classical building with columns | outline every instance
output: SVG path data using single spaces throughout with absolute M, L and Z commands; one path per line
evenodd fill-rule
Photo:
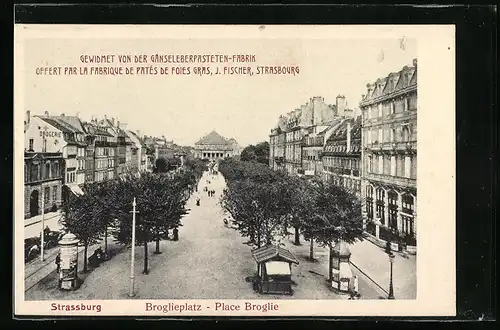
M 194 146 L 194 154 L 195 158 L 207 159 L 212 160 L 235 156 L 239 155 L 239 148 L 237 143 L 235 139 L 227 139 L 219 134 L 215 131 L 213 131 L 201 138 Z
M 416 211 L 417 193 L 416 179 L 417 175 L 417 60 L 415 59 L 412 66 L 405 66 L 399 71 L 378 79 L 373 83 L 367 84 L 367 94 L 363 96 L 360 106 L 362 113 L 362 175 L 361 190 L 363 205 L 363 214 L 366 231 L 380 239 L 395 242 L 406 242 L 408 250 L 416 249 L 417 217 Z

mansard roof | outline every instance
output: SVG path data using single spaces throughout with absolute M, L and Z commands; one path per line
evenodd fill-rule
M 417 86 L 417 62 L 416 58 L 413 62 L 413 66 L 404 66 L 400 71 L 391 73 L 387 76 L 378 78 L 374 83 L 368 83 L 367 86 L 368 90 L 366 95 L 363 96 L 362 102 L 367 102 L 371 100 L 391 94 L 407 88 L 411 86 Z

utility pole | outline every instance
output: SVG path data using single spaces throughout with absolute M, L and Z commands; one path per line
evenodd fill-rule
M 134 272 L 135 250 L 135 237 L 136 217 L 136 213 L 140 213 L 136 211 L 136 199 L 134 196 L 133 205 L 133 210 L 130 212 L 133 214 L 132 225 L 132 236 L 131 255 L 130 282 L 130 286 L 129 297 L 133 297 L 135 295 L 134 288 Z
M 41 250 L 40 248 L 41 256 L 41 260 L 43 263 L 44 259 L 44 234 L 45 236 L 44 228 L 45 230 L 44 220 L 45 210 L 44 212 L 45 207 L 45 203 L 44 199 L 45 199 L 44 193 L 44 189 L 45 188 L 41 187 L 41 201 L 42 205 L 41 210 Z

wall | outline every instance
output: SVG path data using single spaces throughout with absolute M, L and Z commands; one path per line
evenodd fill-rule
M 38 152 L 42 152 L 43 146 L 43 128 L 47 127 L 47 132 L 45 135 L 46 145 L 47 149 L 46 152 L 63 152 L 63 149 L 66 145 L 62 132 L 54 127 L 50 125 L 38 117 L 31 117 L 29 126 L 24 135 L 24 140 L 25 150 L 29 150 L 29 140 L 33 138 L 33 151 Z

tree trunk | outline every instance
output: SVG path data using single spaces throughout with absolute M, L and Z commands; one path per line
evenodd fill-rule
M 88 263 L 87 260 L 88 244 L 85 244 L 84 249 L 84 259 L 83 272 L 87 272 L 88 268 L 87 267 Z
M 329 244 L 329 281 L 331 282 L 333 278 L 333 247 L 331 241 Z
M 142 273 L 144 274 L 148 274 L 149 273 L 148 268 L 148 241 L 144 242 L 144 269 Z
M 161 254 L 160 247 L 160 240 L 159 236 L 156 240 L 156 249 L 154 253 L 157 254 Z
M 300 239 L 299 226 L 296 226 L 294 227 L 295 231 L 295 240 L 294 244 L 297 245 L 301 245 L 300 243 Z
M 314 240 L 311 236 L 310 241 L 309 257 L 311 261 L 314 260 Z

